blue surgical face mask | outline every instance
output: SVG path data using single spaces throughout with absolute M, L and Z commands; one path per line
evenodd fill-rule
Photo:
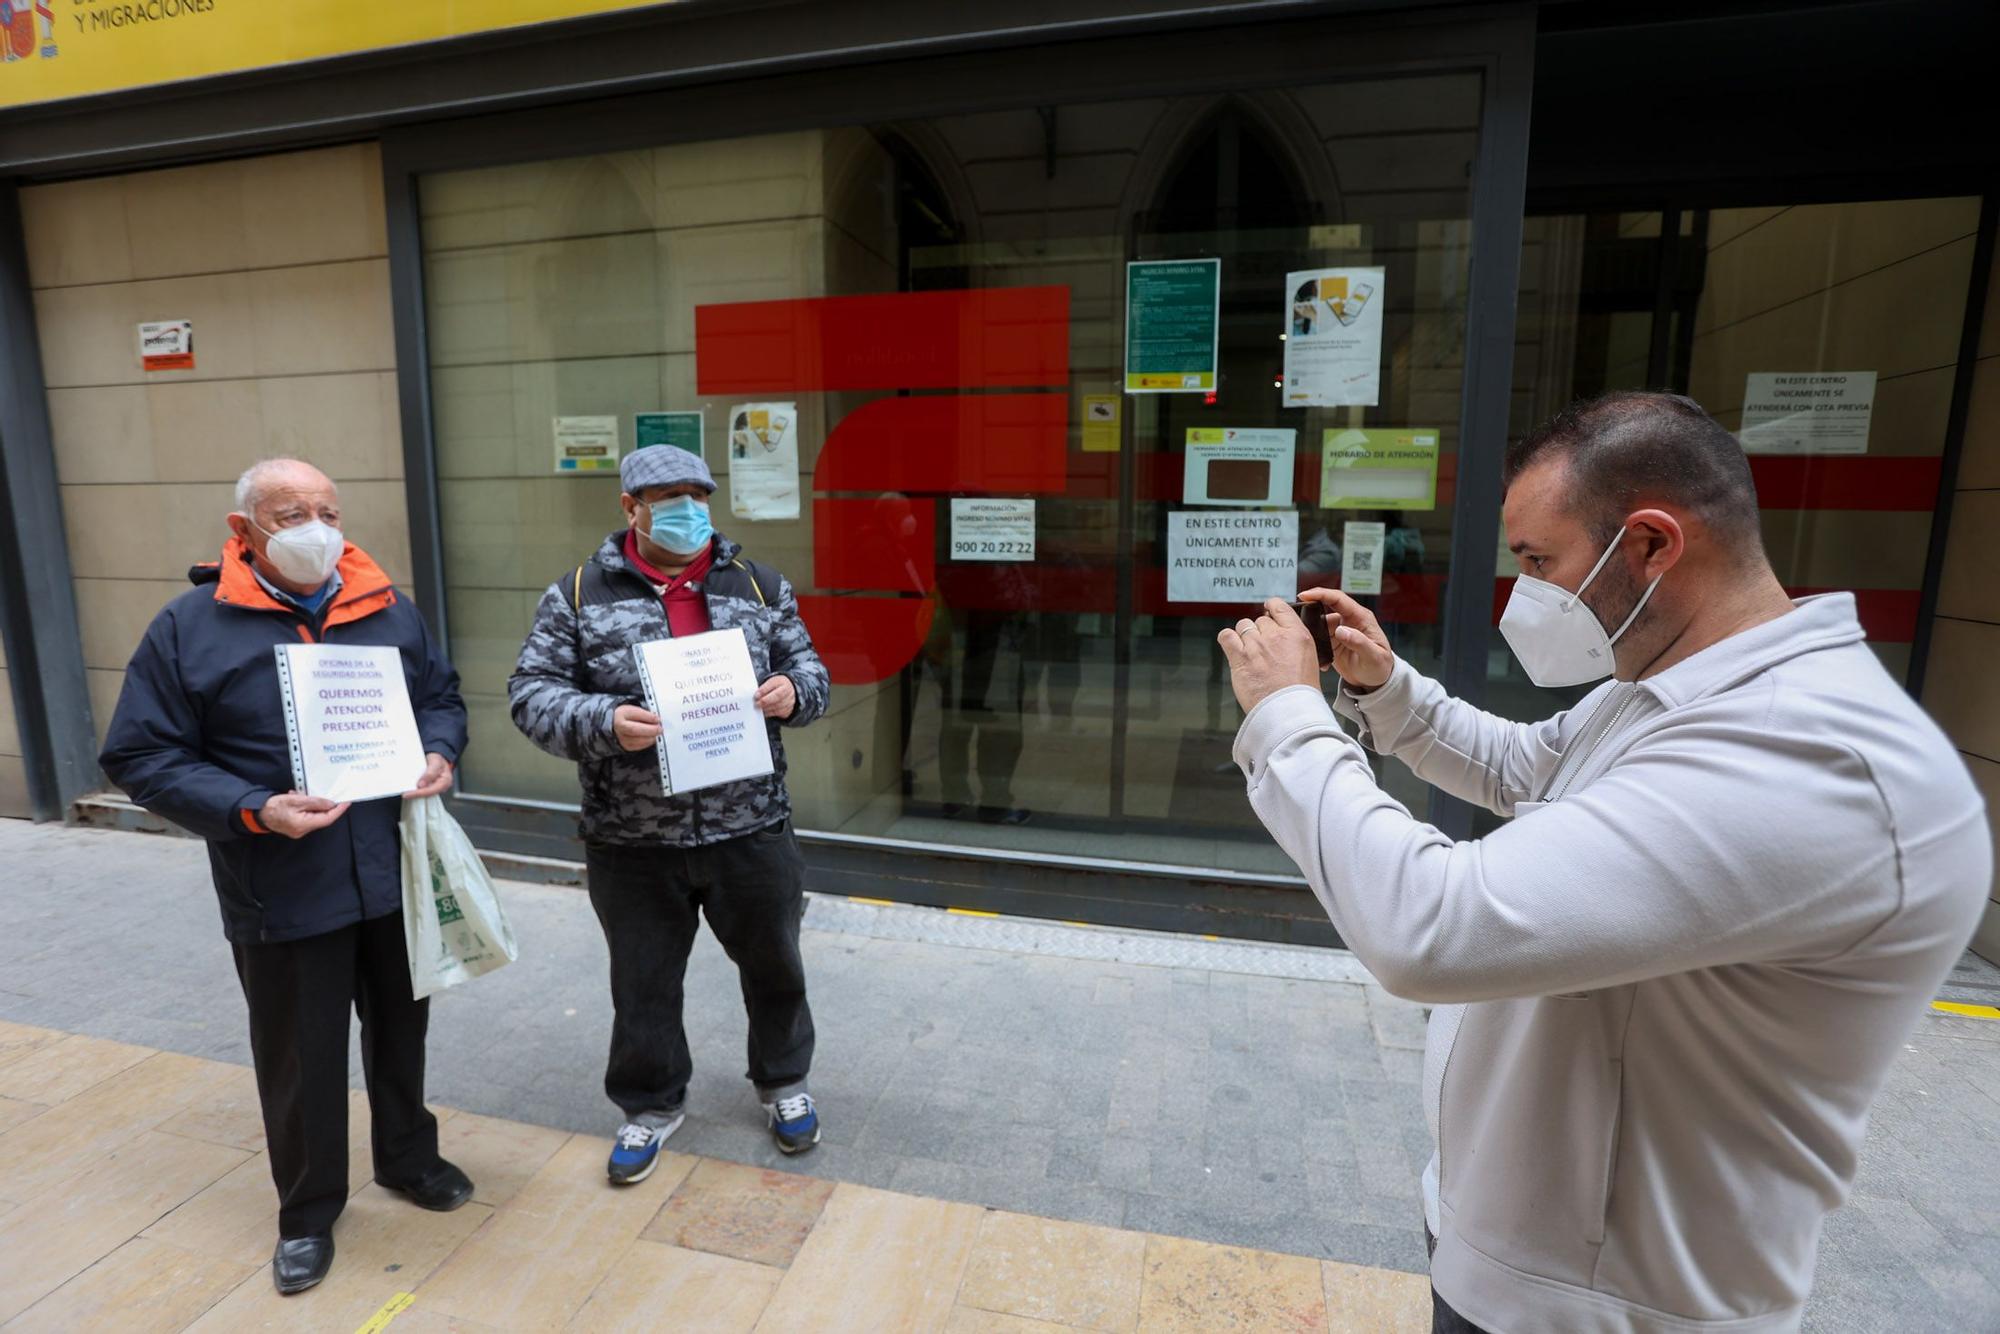
M 707 502 L 691 496 L 682 496 L 648 504 L 651 525 L 649 532 L 651 539 L 669 552 L 682 556 L 698 555 L 708 545 L 714 534 Z

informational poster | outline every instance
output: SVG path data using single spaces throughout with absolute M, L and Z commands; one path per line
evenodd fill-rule
M 188 320 L 141 322 L 137 327 L 139 356 L 144 371 L 191 370 L 195 366 L 192 339 L 192 323 Z
M 699 457 L 703 456 L 704 413 L 698 411 L 662 411 L 635 414 L 635 448 L 671 446 L 680 448 Z
M 800 517 L 800 493 L 796 403 L 788 402 L 742 403 L 730 409 L 729 466 L 732 515 L 749 520 L 791 520 Z
M 1382 590 L 1382 563 L 1386 545 L 1387 525 L 1382 522 L 1347 521 L 1343 527 L 1341 590 L 1355 596 L 1380 594 Z
M 958 561 L 1004 561 L 1033 562 L 1036 551 L 1036 517 L 1034 500 L 1009 498 L 953 498 L 950 503 L 950 559 Z
M 1122 395 L 1085 395 L 1083 399 L 1083 411 L 1081 435 L 1081 448 L 1084 453 L 1103 453 L 1118 452 L 1121 447 L 1121 411 Z
M 1323 434 L 1320 506 L 1330 509 L 1345 508 L 1404 510 L 1434 509 L 1440 432 L 1436 429 L 1327 429 Z
M 1777 454 L 1861 454 L 1866 452 L 1877 379 L 1876 371 L 1847 372 L 1751 373 L 1747 378 L 1739 440 L 1746 452 Z
M 1384 269 L 1379 266 L 1296 271 L 1286 275 L 1287 305 L 1282 401 L 1284 407 L 1362 405 L 1379 404 L 1383 337 Z
M 774 766 L 765 719 L 755 704 L 756 680 L 743 629 L 735 628 L 638 644 L 633 648 L 649 708 L 661 719 L 662 733 L 657 744 L 663 791 L 670 795 L 771 774 Z
M 1173 511 L 1167 515 L 1167 596 L 1169 602 L 1257 602 L 1269 597 L 1295 598 L 1298 586 L 1298 514 L 1290 510 L 1279 513 L 1225 513 Z
M 1186 431 L 1183 500 L 1184 504 L 1256 507 L 1292 504 L 1296 430 L 1270 428 L 1194 427 Z
M 293 643 L 274 646 L 295 785 L 303 793 L 337 802 L 370 800 L 400 795 L 419 786 L 427 763 L 407 690 L 401 653 L 395 646 L 357 646 Z
M 555 471 L 559 473 L 596 473 L 615 472 L 619 467 L 620 447 L 617 416 L 604 415 L 555 417 L 553 426 Z
M 1135 261 L 1127 264 L 1125 359 L 1125 393 L 1207 393 L 1216 389 L 1219 341 L 1220 258 L 1166 261 Z

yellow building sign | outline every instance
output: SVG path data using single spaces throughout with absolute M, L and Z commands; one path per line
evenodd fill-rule
M 0 0 L 0 107 L 9 107 L 287 64 L 598 13 L 649 7 L 634 0 Z

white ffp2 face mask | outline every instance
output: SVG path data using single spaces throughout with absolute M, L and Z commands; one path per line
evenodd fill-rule
M 345 540 L 341 531 L 316 518 L 272 533 L 251 524 L 268 537 L 266 557 L 281 575 L 297 584 L 311 586 L 322 584 L 332 575 L 344 550 Z
M 1548 581 L 1523 574 L 1516 579 L 1498 628 L 1535 686 L 1562 687 L 1597 681 L 1611 674 L 1615 665 L 1613 647 L 1643 609 L 1663 574 L 1655 577 L 1617 631 L 1608 635 L 1594 612 L 1582 600 L 1582 595 L 1618 548 L 1623 532 L 1611 542 L 1574 594 Z

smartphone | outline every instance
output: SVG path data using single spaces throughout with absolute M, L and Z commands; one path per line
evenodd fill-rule
M 1305 624 L 1312 636 L 1321 670 L 1330 670 L 1333 665 L 1333 647 L 1330 628 L 1327 622 L 1325 603 L 1300 600 L 1292 604 L 1294 610 Z

